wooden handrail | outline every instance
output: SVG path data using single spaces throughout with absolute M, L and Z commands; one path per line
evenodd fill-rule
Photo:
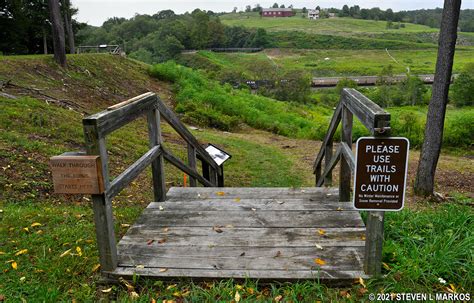
M 341 161 L 339 179 L 339 201 L 350 201 L 351 174 L 355 169 L 355 159 L 352 150 L 352 138 L 353 116 L 356 116 L 369 131 L 373 136 L 388 136 L 390 133 L 390 114 L 359 92 L 354 89 L 344 88 L 342 91 L 340 101 L 337 106 L 332 118 L 325 137 L 322 143 L 321 148 L 317 155 L 313 168 L 316 178 L 316 186 L 321 186 L 332 181 L 332 171 L 338 162 Z M 374 275 L 380 274 L 381 270 L 381 264 L 383 236 L 384 214 L 382 211 L 369 211 L 367 215 L 364 269 L 367 274 Z M 336 129 L 342 121 L 341 136 L 341 141 L 334 155 L 333 154 L 333 139 Z M 321 174 L 323 160 L 325 159 L 324 172 Z
M 164 201 L 166 197 L 166 189 L 164 167 L 164 160 L 168 161 L 191 177 L 191 186 L 196 186 L 196 180 L 205 186 L 223 186 L 223 168 L 218 166 L 196 139 L 187 129 L 173 112 L 169 110 L 156 94 L 149 92 L 109 107 L 103 111 L 87 117 L 83 119 L 84 132 L 87 155 L 99 155 L 101 160 L 101 170 L 104 181 L 105 192 L 97 195 L 92 195 L 97 242 L 101 267 L 105 271 L 112 271 L 117 267 L 118 261 L 113 218 L 112 199 L 124 188 L 128 185 L 146 168 L 151 165 L 152 170 L 153 186 L 155 201 Z M 116 130 L 145 114 L 147 119 L 149 138 L 149 150 L 141 157 L 112 181 L 109 180 L 108 157 L 106 145 L 106 136 Z M 188 165 L 170 153 L 163 145 L 160 122 L 162 116 L 188 144 Z M 205 169 L 201 177 L 196 168 L 196 158 L 200 159 Z

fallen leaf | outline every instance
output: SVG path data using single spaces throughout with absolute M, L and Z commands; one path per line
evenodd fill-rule
M 165 268 L 161 268 L 160 270 L 159 268 L 159 272 L 165 272 L 169 269 Z
M 253 295 L 255 291 L 253 288 L 247 288 L 247 292 L 251 295 Z
M 337 211 L 341 211 L 344 210 L 340 207 L 339 207 L 335 210 Z
M 255 212 L 257 209 L 255 208 L 251 208 L 251 210 Z
M 242 200 L 239 198 L 235 198 L 234 200 L 235 202 L 239 202 Z
M 323 260 L 319 258 L 315 258 L 317 259 L 314 259 L 314 262 L 319 265 L 321 265 L 321 266 L 326 264 L 327 263 Z
M 280 257 L 281 255 L 281 251 L 277 251 L 276 255 L 273 257 L 277 258 L 275 257 Z
M 0 255 L 5 255 L 6 253 L 2 251 L 0 251 Z
M 18 256 L 24 254 L 28 252 L 28 249 L 23 249 L 15 253 L 15 256 Z
M 121 283 L 125 285 L 129 292 L 132 291 L 136 290 L 135 289 L 133 285 L 128 282 L 128 281 L 121 277 L 120 276 L 119 280 Z
M 243 286 L 239 284 L 238 284 L 235 286 L 237 290 L 242 290 L 243 288 Z
M 169 228 L 167 227 L 163 229 L 164 232 L 168 232 L 169 230 Z
M 164 239 L 161 239 L 157 241 L 159 244 L 163 244 L 164 243 L 167 241 L 167 238 L 162 238 Z
M 361 238 L 361 240 L 366 240 L 366 239 L 365 235 L 363 235 L 359 238 Z
M 61 258 L 69 254 L 70 254 L 71 250 L 72 249 L 69 249 L 67 250 L 60 255 L 60 259 Z
M 455 292 L 456 292 L 456 289 L 454 285 L 450 283 L 451 284 L 449 284 L 451 289 Z
M 160 211 L 163 211 L 164 210 L 163 206 L 160 205 L 159 208 Z
M 363 278 L 361 277 L 359 277 L 358 281 L 360 285 L 362 285 L 365 289 L 366 287 L 366 285 Z
M 319 235 L 323 236 L 324 235 L 327 233 L 322 229 L 319 229 L 318 231 Z
M 390 270 L 391 269 L 389 265 L 387 263 L 383 262 L 382 263 L 383 267 L 387 270 Z
M 130 227 L 130 224 L 121 224 L 121 227 L 125 228 Z
M 241 298 L 241 297 L 238 291 L 236 291 L 234 298 L 236 302 L 239 302 Z
M 349 292 L 350 291 L 345 290 L 341 290 L 339 293 L 340 296 L 344 298 L 350 298 L 351 296 Z
M 112 291 L 112 287 L 110 288 L 101 290 L 102 293 L 110 293 Z
M 169 290 L 176 287 L 177 285 L 178 284 L 173 284 L 171 285 L 170 285 L 165 289 Z
M 316 247 L 317 248 L 321 250 L 323 250 L 323 247 L 320 245 L 316 243 L 315 245 Z
M 19 279 L 21 282 L 22 282 L 26 280 L 26 277 L 24 276 Z
M 43 226 L 42 225 L 42 224 L 37 222 L 33 223 L 32 222 L 31 227 Z
M 282 204 L 286 202 L 284 201 L 277 201 L 278 204 Z
M 218 196 L 224 196 L 225 194 L 225 193 L 221 191 L 216 193 Z
M 77 254 L 80 256 L 82 256 L 82 249 L 78 246 L 77 245 L 76 250 Z
M 137 270 L 138 269 L 142 269 L 146 267 L 143 265 L 136 265 Z
M 239 255 L 241 256 L 245 256 L 245 252 L 243 252 Z
M 0 295 L 0 302 L 6 301 L 5 300 L 5 296 L 1 294 Z
M 154 241 L 154 239 L 151 239 L 147 241 L 147 245 L 151 245 Z
M 11 267 L 16 270 L 17 270 L 17 266 L 18 267 L 16 262 L 14 260 L 11 264 Z
M 151 303 L 156 303 L 156 301 L 153 297 L 151 300 Z
M 218 233 L 222 233 L 224 231 L 219 227 L 221 226 L 213 226 L 213 230 Z
M 358 292 L 358 296 L 360 297 L 364 296 L 364 294 L 368 292 L 367 288 L 363 287 L 364 288 L 359 288 L 357 292 Z
M 23 228 L 24 231 L 29 232 L 29 231 L 28 227 Z
M 139 298 L 138 292 L 137 294 L 135 291 L 131 291 L 133 292 L 130 292 L 130 298 L 135 299 Z
M 100 267 L 100 264 L 96 264 L 92 269 L 92 271 L 93 273 L 97 271 Z
M 280 302 L 282 300 L 283 296 L 281 295 L 279 295 L 275 297 L 274 300 L 276 302 Z

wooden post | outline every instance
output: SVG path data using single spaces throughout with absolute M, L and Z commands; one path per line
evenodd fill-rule
M 384 225 L 384 211 L 369 211 L 367 218 L 366 231 L 365 250 L 364 267 L 365 274 L 377 276 L 381 274 L 382 253 L 383 247 Z
M 331 141 L 330 139 L 325 147 L 325 171 L 330 164 L 332 159 L 333 153 L 333 141 L 331 138 Z M 326 186 L 332 186 L 332 170 L 330 173 L 326 175 L 325 180 L 324 182 Z
M 221 174 L 217 176 L 218 180 L 217 180 L 218 182 L 218 187 L 224 187 L 224 165 L 222 164 L 219 169 L 220 169 Z
M 210 177 L 209 181 L 213 184 L 215 185 L 213 186 L 218 186 L 217 176 L 218 176 L 217 172 L 214 168 L 210 167 L 209 171 L 210 175 Z
M 210 174 L 209 170 L 210 166 L 208 164 L 205 160 L 200 161 L 202 162 L 202 172 L 203 176 L 206 180 L 210 181 Z
M 190 168 L 197 170 L 196 163 L 196 149 L 190 144 L 187 145 L 188 159 L 188 164 Z M 196 179 L 194 177 L 190 176 L 189 175 L 190 183 L 190 187 L 196 187 L 197 185 Z
M 315 186 L 318 186 L 318 182 L 321 177 L 322 170 L 321 165 L 321 163 L 318 163 L 315 170 Z
M 351 182 L 351 171 L 349 163 L 341 153 L 340 170 L 339 201 L 344 202 L 350 201 L 350 197 L 351 189 L 350 190 Z M 341 143 L 347 143 L 348 147 L 352 149 L 352 135 L 353 115 L 349 109 L 344 105 L 342 111 Z
M 112 271 L 116 268 L 118 263 L 117 258 L 117 250 L 115 237 L 112 207 L 111 201 L 107 198 L 106 193 L 98 195 L 92 195 L 94 217 L 98 249 L 99 251 L 99 258 L 102 271 Z M 86 147 L 88 155 L 100 155 L 105 189 L 107 190 L 110 184 L 108 172 L 108 159 L 105 138 L 99 138 L 96 125 L 84 125 L 84 131 Z
M 160 202 L 166 200 L 166 189 L 164 167 L 164 159 L 161 153 L 152 163 L 152 172 L 154 195 L 155 201 Z M 149 137 L 149 142 L 150 148 L 162 144 L 161 128 L 160 123 L 160 112 L 156 109 L 152 109 L 154 110 L 148 112 L 147 117 Z

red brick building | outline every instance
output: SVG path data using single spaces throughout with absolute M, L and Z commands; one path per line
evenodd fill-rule
M 262 16 L 265 17 L 289 17 L 294 16 L 293 10 L 290 8 L 269 8 L 267 9 L 263 8 L 262 11 Z

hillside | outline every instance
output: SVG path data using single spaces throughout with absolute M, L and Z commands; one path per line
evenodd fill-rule
M 221 15 L 220 18 L 225 25 L 241 26 L 253 28 L 263 28 L 271 32 L 286 32 L 297 31 L 309 34 L 341 36 L 345 37 L 368 38 L 372 40 L 386 40 L 401 41 L 417 43 L 419 48 L 426 47 L 423 43 L 437 43 L 438 33 L 437 29 L 423 25 L 408 23 L 404 23 L 404 27 L 397 29 L 387 29 L 387 21 L 381 21 L 347 18 L 339 18 L 312 20 L 305 19 L 300 13 L 293 17 L 285 18 L 264 18 L 259 16 L 258 13 L 237 13 Z M 458 44 L 463 45 L 474 45 L 474 33 L 459 32 Z
M 175 83 L 158 81 L 147 73 L 149 66 L 124 58 L 107 55 L 76 55 L 68 57 L 70 66 L 66 71 L 58 68 L 49 56 L 0 57 L 1 96 L 0 101 L 0 264 L 0 295 L 4 300 L 16 302 L 19 298 L 28 301 L 128 301 L 131 289 L 119 285 L 102 287 L 98 282 L 98 261 L 91 204 L 88 196 L 67 196 L 53 194 L 47 158 L 68 151 L 80 150 L 83 146 L 81 119 L 85 113 L 92 113 L 142 92 L 150 90 L 157 92 L 172 109 L 182 101 L 185 82 Z M 441 276 L 458 287 L 468 289 L 472 284 L 470 262 L 461 262 L 458 275 L 452 273 L 452 267 L 460 260 L 467 260 L 470 242 L 469 234 L 471 221 L 468 213 L 474 175 L 472 159 L 453 155 L 442 155 L 438 171 L 437 190 L 448 195 L 457 203 L 432 206 L 416 202 L 412 194 L 408 195 L 407 210 L 387 216 L 384 272 L 387 276 L 386 290 L 398 292 L 414 285 L 422 292 L 437 287 L 437 277 Z M 226 186 L 312 186 L 314 181 L 311 166 L 320 143 L 314 140 L 293 139 L 254 129 L 242 123 L 239 129 L 228 132 L 205 127 L 192 131 L 201 143 L 212 142 L 234 155 L 225 166 Z M 324 297 L 337 301 L 341 299 L 339 290 L 328 289 L 316 283 L 296 283 L 291 287 L 275 285 L 275 289 L 248 282 L 243 286 L 232 281 L 204 284 L 190 283 L 168 284 L 161 281 L 143 281 L 136 290 L 143 302 L 148 302 L 153 298 L 186 300 L 187 296 L 197 302 L 209 300 L 231 300 L 236 288 L 249 300 L 271 300 L 280 294 L 297 299 L 302 297 L 318 299 Z M 107 142 L 110 159 L 111 176 L 115 176 L 147 150 L 148 136 L 143 118 L 110 135 Z M 122 236 L 152 198 L 150 172 L 145 172 L 113 201 L 117 236 Z M 163 122 L 163 135 L 166 146 L 184 160 L 186 153 L 186 144 Z M 167 186 L 183 186 L 183 174 L 167 164 L 165 168 Z M 446 236 L 457 240 L 446 249 L 450 254 L 431 257 L 429 252 L 445 245 Z M 417 150 L 410 153 L 409 179 L 412 184 L 418 156 Z M 400 257 L 405 250 L 417 255 L 417 265 Z M 414 235 L 430 244 L 418 252 L 413 240 Z M 194 76 L 194 82 L 204 81 L 199 75 L 188 71 L 181 72 Z M 356 284 L 350 290 L 355 296 L 362 286 Z M 367 286 L 374 292 L 380 287 L 368 281 Z M 226 86 L 225 91 L 247 97 L 244 93 L 234 92 Z M 413 266 L 419 267 L 424 273 L 412 272 Z M 194 97 L 188 88 L 187 100 Z M 327 125 L 321 122 L 319 127 L 324 130 Z M 450 226 L 456 220 L 457 227 Z M 200 88 L 206 93 L 207 86 Z M 420 232 L 420 226 L 427 227 Z

